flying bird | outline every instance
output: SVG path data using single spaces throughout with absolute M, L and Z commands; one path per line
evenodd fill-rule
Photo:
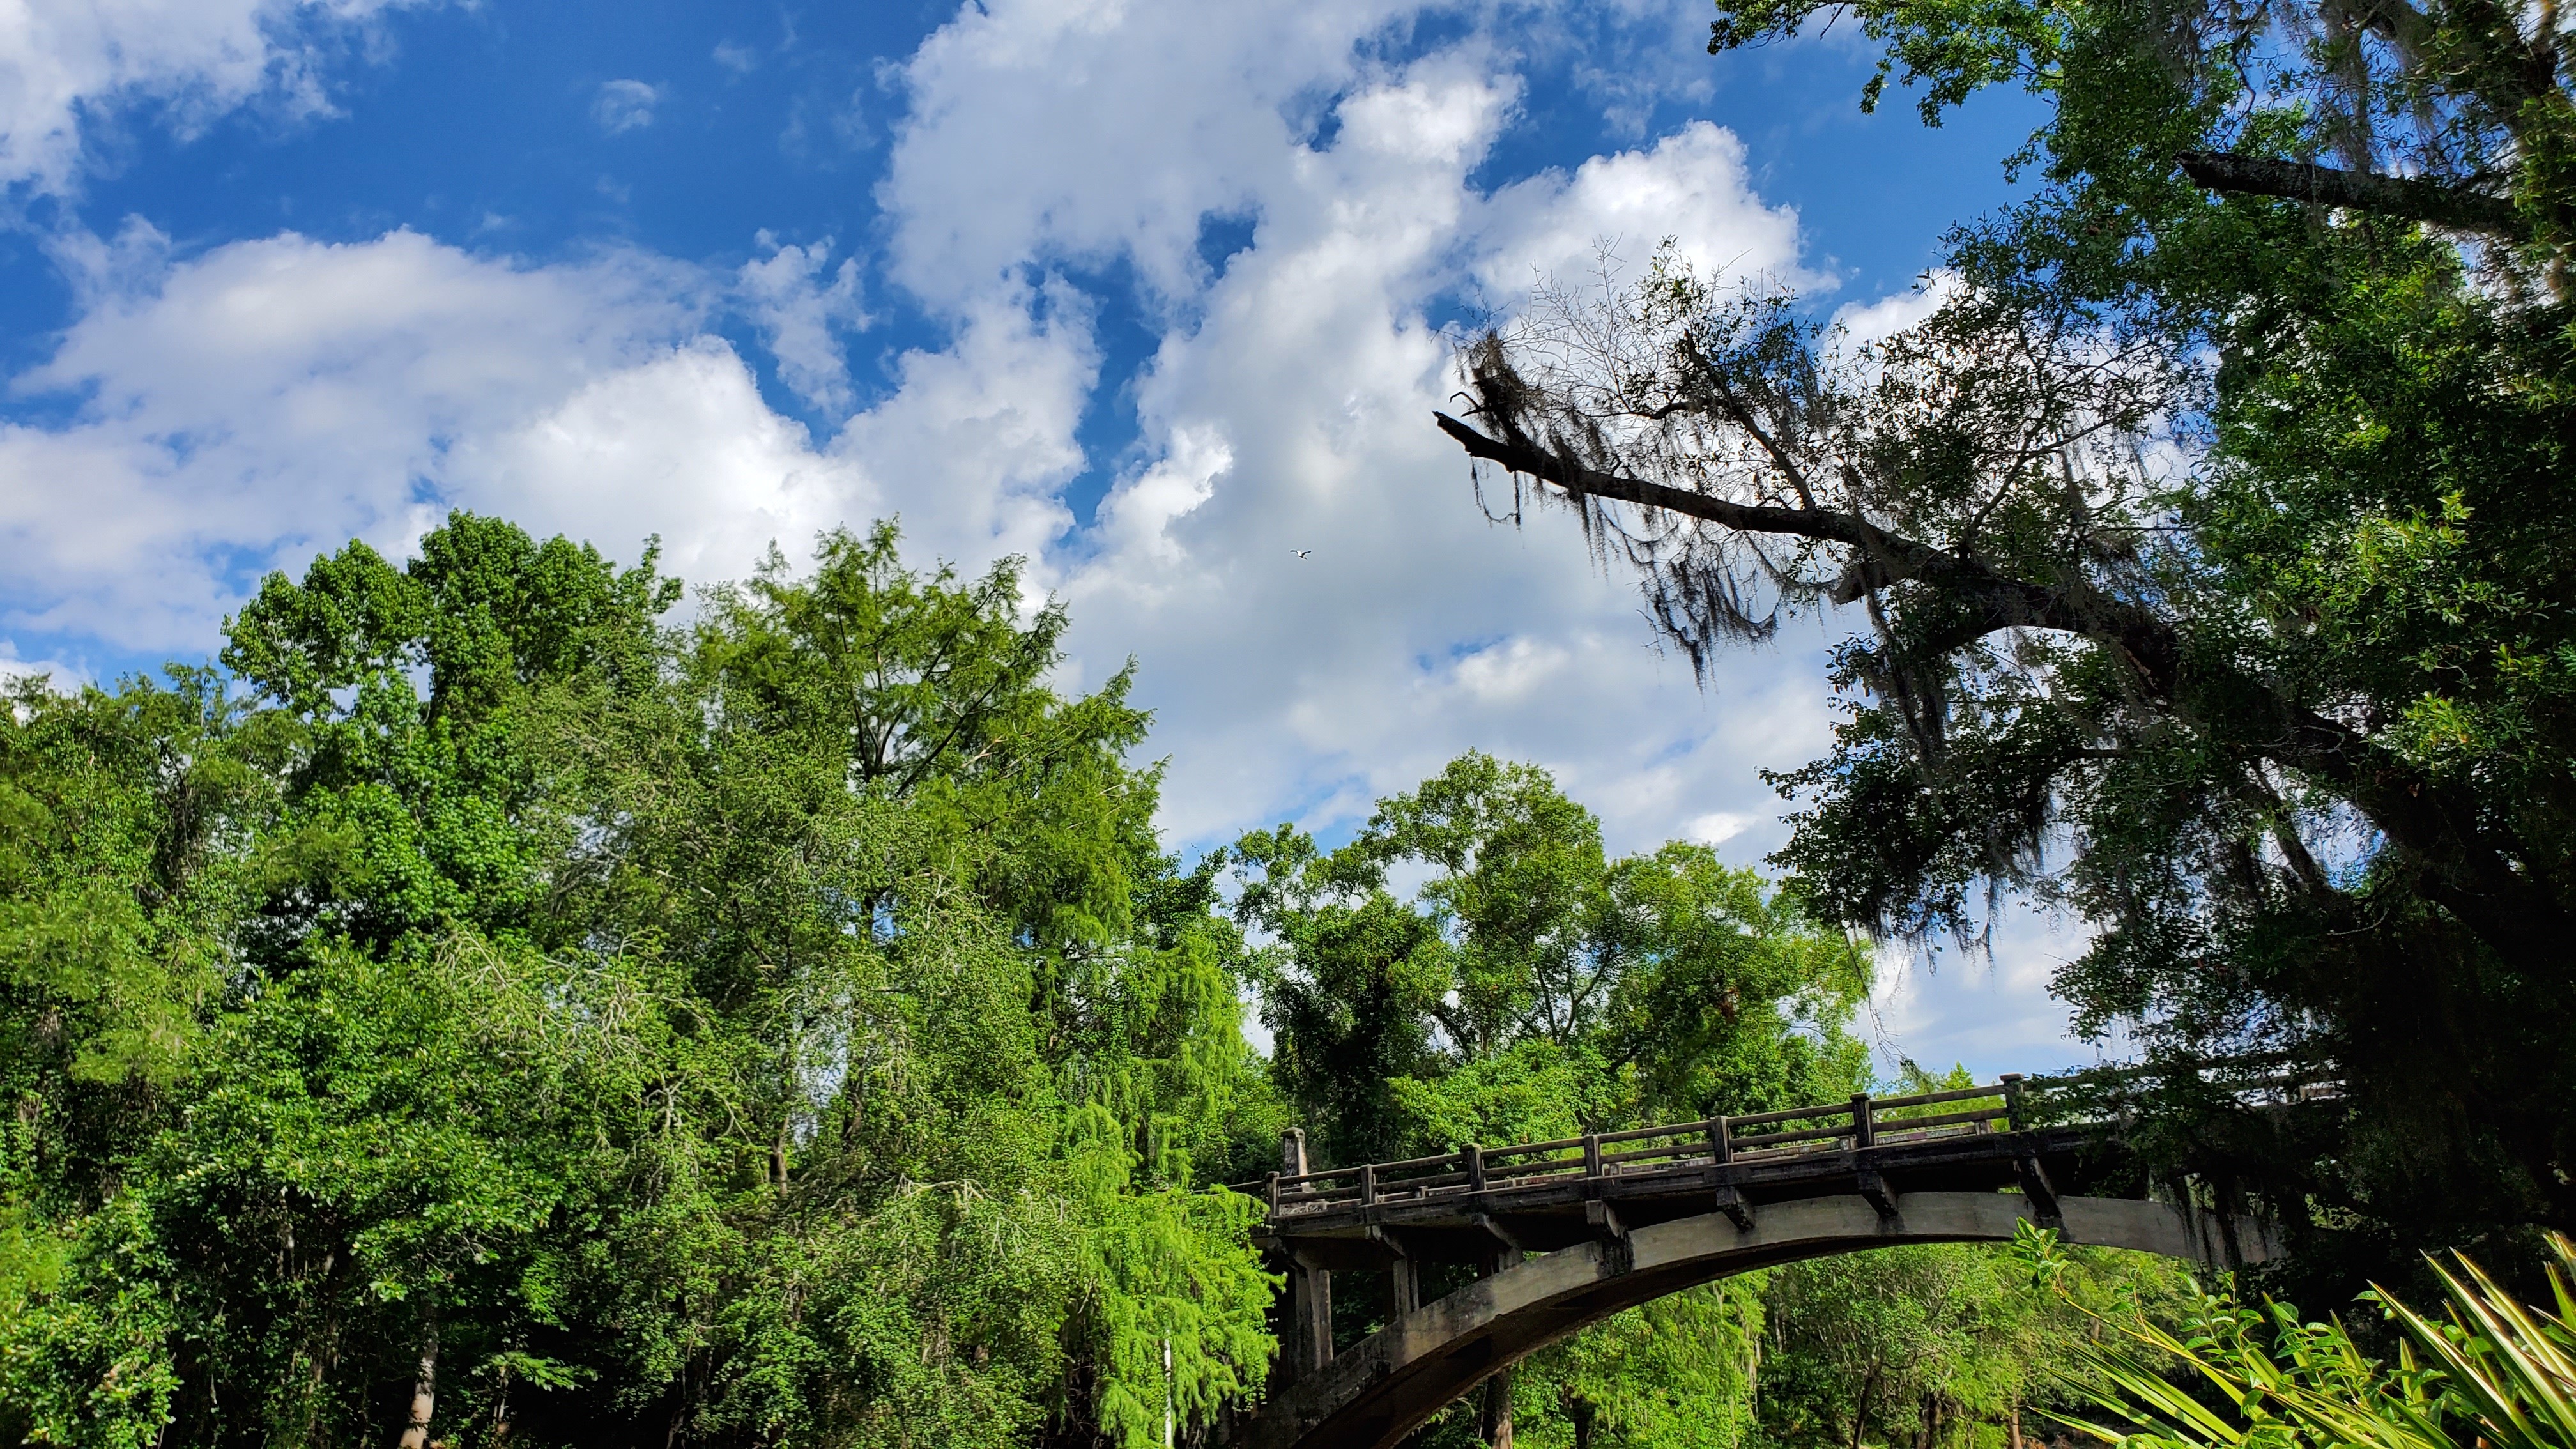
M 1311 549 L 1292 549 L 1292 553 L 1298 558 L 1303 559 L 1309 557 L 1312 551 Z

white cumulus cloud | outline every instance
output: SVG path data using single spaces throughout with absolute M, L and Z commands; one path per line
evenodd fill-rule
M 0 188 L 24 186 L 59 194 L 77 186 L 89 136 L 102 117 L 133 107 L 156 108 L 184 136 L 243 104 L 266 98 L 297 114 L 329 110 L 323 67 L 332 37 L 368 22 L 402 0 L 15 0 L 0 7 Z
M 671 567 L 700 583 L 745 574 L 773 538 L 797 555 L 830 526 L 901 512 L 922 547 L 972 561 L 1044 548 L 1070 521 L 1055 493 L 1081 460 L 1069 437 L 1096 377 L 1086 309 L 1075 299 L 997 295 L 973 310 L 952 349 L 902 358 L 895 391 L 823 444 L 766 406 L 746 361 L 705 328 L 726 281 L 631 250 L 545 267 L 474 255 L 409 231 L 342 245 L 286 234 L 174 262 L 147 227 L 91 250 L 87 309 L 48 362 L 14 380 L 17 394 L 79 400 L 68 423 L 0 425 L 0 550 L 13 560 L 5 628 L 99 640 L 117 649 L 199 655 L 263 569 L 293 569 L 355 535 L 397 554 L 447 507 L 462 506 L 594 540 L 621 557 L 658 532 Z
M 1831 320 L 1848 343 L 1858 345 L 1880 341 L 1925 320 L 1956 295 L 1960 287 L 1954 274 L 1945 269 L 1924 273 L 1911 288 L 1867 302 L 1853 301 L 1837 309 Z
M 966 6 L 918 49 L 902 72 L 910 102 L 880 199 L 903 219 L 889 258 L 895 278 L 936 302 L 972 294 L 1032 257 L 1132 258 L 1148 284 L 1171 296 L 1192 293 L 1202 280 L 1195 242 L 1208 216 L 1257 212 L 1270 189 L 1288 180 L 1301 158 L 1299 101 L 1345 90 L 1364 72 L 1360 42 L 1417 9 L 1409 0 L 1321 0 L 1299 5 L 1232 6 L 1165 0 L 1086 6 L 1057 0 L 996 0 Z
M 746 306 L 789 388 L 816 408 L 837 415 L 846 414 L 853 400 L 847 361 L 842 351 L 841 334 L 865 329 L 870 321 L 861 300 L 859 268 L 856 259 L 844 257 L 835 269 L 830 262 L 835 243 L 831 237 L 803 247 L 781 243 L 764 230 L 757 244 L 770 255 L 744 263 L 737 278 Z
M 1831 287 L 1831 279 L 1801 266 L 1797 218 L 1792 208 L 1768 206 L 1752 191 L 1744 146 L 1733 133 L 1704 121 L 1695 121 L 1643 148 L 1589 158 L 1570 175 L 1549 171 L 1515 183 L 1495 195 L 1475 274 L 1497 301 L 1509 303 L 1540 281 L 1580 291 L 1627 284 L 1668 238 L 1679 258 L 1704 277 L 1768 276 L 1812 291 Z
M 1777 806 L 1755 771 L 1806 760 L 1824 739 L 1828 715 L 1813 658 L 1753 657 L 1730 670 L 1715 701 L 1696 691 L 1687 668 L 1651 650 L 1627 580 L 1602 577 L 1568 528 L 1495 529 L 1475 511 L 1463 459 L 1428 420 L 1453 387 L 1450 339 L 1425 320 L 1435 300 L 1487 275 L 1525 288 L 1534 270 L 1587 254 L 1599 230 L 1682 236 L 1715 262 L 1792 273 L 1799 263 L 1796 219 L 1753 195 L 1739 144 L 1703 125 L 1487 196 L 1470 181 L 1515 113 L 1521 84 L 1496 47 L 1474 39 L 1394 69 L 1366 61 L 1360 41 L 1383 17 L 1355 5 L 1227 21 L 1197 7 L 1139 1 L 1104 12 L 969 11 L 915 60 L 913 115 L 899 136 L 888 186 L 897 277 L 937 298 L 970 297 L 1035 261 L 1127 257 L 1176 308 L 1151 365 L 1132 385 L 1142 437 L 1088 530 L 1046 556 L 1048 578 L 1074 603 L 1074 673 L 1095 680 L 1134 654 L 1169 768 L 1164 822 L 1180 841 L 1204 841 L 1285 816 L 1330 828 L 1473 746 L 1543 763 L 1605 816 L 1622 848 L 1646 847 L 1721 809 L 1754 821 L 1734 847 L 1757 851 L 1776 839 Z M 1251 242 L 1215 277 L 1198 266 L 1198 228 L 1218 214 L 1257 217 Z M 1025 161 L 995 138 L 1036 107 L 1049 117 L 1040 155 Z M 1163 123 L 1136 96 L 1148 71 Z M 1328 99 L 1301 116 L 1295 98 L 1322 88 Z
M 637 79 L 612 79 L 602 83 L 593 99 L 591 114 L 594 122 L 605 134 L 613 136 L 648 126 L 654 121 L 655 108 L 662 98 L 662 89 Z

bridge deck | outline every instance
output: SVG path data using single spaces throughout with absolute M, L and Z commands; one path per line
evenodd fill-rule
M 1374 1269 L 1397 1259 L 1478 1262 L 1503 1249 L 1551 1251 L 1645 1225 L 1722 1210 L 1748 1223 L 1766 1203 L 1849 1194 L 1883 1202 L 1902 1192 L 1991 1191 L 2012 1185 L 2045 1198 L 2077 1169 L 2080 1153 L 2102 1140 L 2101 1128 L 2014 1128 L 2021 1106 L 2017 1078 L 1988 1086 L 1723 1118 L 1385 1163 L 1283 1174 L 1240 1188 L 1268 1198 L 1264 1239 L 1318 1269 Z

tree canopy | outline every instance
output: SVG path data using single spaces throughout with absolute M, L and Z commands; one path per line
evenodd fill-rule
M 1711 49 L 1757 46 L 1850 15 L 1885 53 L 1864 105 L 1891 80 L 1915 87 L 1930 122 L 1986 85 L 2019 84 L 2045 100 L 2048 119 L 2010 164 L 2038 172 L 2031 199 L 1955 232 L 1925 320 L 1880 338 L 1842 336 L 1775 289 L 1695 275 L 1663 253 L 1637 285 L 1606 296 L 1555 293 L 1463 354 L 1468 415 L 1438 421 L 1476 460 L 1509 470 L 1514 500 L 1571 504 L 1595 548 L 1639 572 L 1655 626 L 1699 663 L 1806 610 L 1854 623 L 1833 664 L 1846 709 L 1830 754 L 1776 781 L 1800 807 L 1780 861 L 1819 917 L 1913 939 L 1979 939 L 2005 891 L 2071 911 L 2096 933 L 2055 984 L 2088 1032 L 2122 1031 L 2170 1067 L 2248 1056 L 2338 1086 L 2335 1105 L 2257 1118 L 2208 1093 L 2167 1092 L 2158 1105 L 2187 1164 L 2289 1205 L 2314 1261 L 2347 1253 L 2384 1270 L 2393 1246 L 2569 1220 L 2576 942 L 2576 640 L 2562 582 L 2576 553 L 2569 508 L 2568 118 L 2556 10 L 2381 0 L 2264 4 L 1726 0 Z
M 972 581 L 903 565 L 892 528 L 826 537 L 806 573 L 780 560 L 671 627 L 678 583 L 491 519 L 455 514 L 401 567 L 354 543 L 294 580 L 273 575 L 227 628 L 226 666 L 63 696 L 22 685 L 0 724 L 0 1070 L 14 1110 L 0 1139 L 0 1435 L 77 1444 L 327 1443 L 438 1431 L 442 1442 L 1159 1443 L 1166 1420 L 1201 1426 L 1266 1373 L 1269 1281 L 1245 1241 L 1249 1201 L 1200 1189 L 1266 1091 L 1238 1024 L 1235 932 L 1152 836 L 1156 775 L 1125 763 L 1145 724 L 1120 677 L 1080 698 L 1050 690 L 1061 611 L 1024 612 L 1013 565 Z
M 1673 842 L 1647 854 L 1610 859 L 1596 818 L 1539 769 L 1470 751 L 1414 790 L 1384 799 L 1354 840 L 1329 854 L 1290 825 L 1245 836 L 1234 848 L 1238 918 L 1270 941 L 1251 958 L 1274 1043 L 1272 1074 L 1331 1162 L 1403 1157 L 1473 1142 L 1516 1142 L 1832 1099 L 1867 1077 L 1866 1052 L 1845 1028 L 1871 981 L 1867 944 L 1811 924 L 1797 903 L 1702 846 Z M 1426 877 L 1408 902 L 1390 889 L 1397 871 Z

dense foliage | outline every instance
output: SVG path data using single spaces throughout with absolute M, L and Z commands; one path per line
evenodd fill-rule
M 1596 818 L 1537 769 L 1470 752 L 1414 791 L 1386 799 L 1354 840 L 1329 854 L 1292 826 L 1246 836 L 1231 853 L 1242 888 L 1234 911 L 1273 943 L 1252 957 L 1275 1047 L 1272 1071 L 1326 1160 L 1349 1162 L 1451 1150 L 1461 1144 L 1536 1141 L 1627 1126 L 1837 1099 L 1866 1076 L 1865 1053 L 1844 1028 L 1871 981 L 1867 945 L 1810 925 L 1794 903 L 1704 847 L 1675 842 L 1646 855 L 1610 860 Z M 1409 902 L 1392 893 L 1395 878 L 1421 880 Z
M 2563 582 L 2576 562 L 2567 462 L 2576 427 L 2566 267 L 2572 157 L 2560 11 L 2465 1 L 1723 0 L 1711 49 L 1751 46 L 1850 15 L 1886 50 L 1880 78 L 1918 85 L 1927 120 L 1989 83 L 2021 82 L 2050 108 L 2016 165 L 2037 171 L 2032 199 L 1956 234 L 1927 319 L 1881 339 L 1834 335 L 1788 298 L 1658 263 L 1637 287 L 1609 297 L 1544 296 L 1526 321 L 1469 349 L 1470 421 L 1441 420 L 1470 453 L 1579 512 L 1593 544 L 1640 570 L 1655 623 L 1697 661 L 1802 609 L 1849 609 L 1834 672 L 1849 709 L 1830 754 L 1777 782 L 1803 807 L 1781 861 L 1821 918 L 1914 938 L 1978 937 L 1999 891 L 2029 891 L 2097 932 L 2056 984 L 2089 1031 L 2121 1031 L 2174 1071 L 2144 1108 L 2206 1182 L 2282 1204 L 2312 1267 L 2357 1287 L 2356 1270 L 2403 1271 L 2403 1247 L 2576 1220 L 2576 1112 L 2562 1086 L 2576 1066 L 2576 623 Z M 2303 1112 L 2257 1113 L 2191 1084 L 2195 1063 L 2250 1055 L 2339 1089 Z
M 2521 1302 L 2463 1255 L 2432 1270 L 2446 1301 L 2440 1318 L 2418 1312 L 2396 1294 L 2375 1290 L 2366 1296 L 2399 1331 L 2394 1356 L 2372 1356 L 2340 1318 L 2306 1321 L 2292 1304 L 2266 1301 L 2259 1308 L 2225 1292 L 2195 1295 L 2170 1330 L 2126 1305 L 2117 1320 L 2092 1314 L 2115 1331 L 2081 1350 L 2082 1386 L 2092 1417 L 2054 1416 L 2102 1441 L 2142 1449 L 2343 1449 L 2562 1449 L 2576 1442 L 2576 1299 L 2568 1283 L 2576 1252 L 2562 1235 L 2551 1234 L 2548 1307 Z M 2045 1282 L 2057 1278 L 2065 1260 L 2052 1242 L 2018 1243 Z
M 1026 614 L 1011 566 L 972 582 L 904 568 L 891 529 L 826 538 L 808 575 L 780 562 L 668 628 L 677 583 L 490 520 L 457 514 L 399 568 L 357 544 L 265 586 L 227 627 L 226 667 L 62 695 L 21 687 L 0 729 L 0 1301 L 0 1438 L 103 1445 L 383 1442 L 599 1442 L 875 1444 L 1153 1443 L 1261 1382 L 1270 1284 L 1245 1242 L 1249 1202 L 1197 1188 L 1265 1087 L 1239 1030 L 1233 929 L 1154 844 L 1155 774 L 1124 763 L 1145 728 L 1121 677 L 1079 699 L 1048 689 L 1062 614 Z
M 2412 1264 L 2401 1248 L 2576 1225 L 2576 646 L 2567 458 L 2576 437 L 2576 119 L 2558 7 L 2430 0 L 1721 0 L 1712 51 L 1764 44 L 1848 13 L 1886 55 L 1862 102 L 1912 84 L 1928 121 L 1994 83 L 2042 97 L 2031 200 L 1957 233 L 1925 319 L 1882 338 L 1841 337 L 1789 297 L 1691 274 L 1664 253 L 1627 292 L 1554 295 L 1464 356 L 1472 420 L 1440 423 L 1641 574 L 1654 624 L 1697 663 L 1801 610 L 1851 610 L 1833 752 L 1776 782 L 1800 807 L 1779 886 L 1684 843 L 1622 858 L 1543 771 L 1469 753 L 1333 849 L 1285 825 L 1188 869 L 1161 854 L 1126 674 L 1076 698 L 1048 684 L 1065 621 L 1006 565 L 975 581 L 906 567 L 891 528 L 835 536 L 672 619 L 676 581 L 459 513 L 399 566 L 356 544 L 264 586 L 227 626 L 222 665 L 67 694 L 21 685 L 0 726 L 0 1440 L 109 1446 L 271 1444 L 1139 1445 L 1196 1437 L 1264 1382 L 1271 1281 L 1248 1244 L 1254 1204 L 1207 1185 L 1260 1172 L 1293 1122 L 1325 1162 L 1392 1157 L 1828 1099 L 1872 1084 L 1852 1022 L 1878 935 L 1975 940 L 2007 889 L 2070 909 L 2097 933 L 2056 984 L 2088 1030 L 2125 1032 L 2153 1057 L 2134 1138 L 2220 1200 L 2268 1196 L 2321 1286 Z M 2385 1295 L 2386 1341 L 2185 1287 L 2155 1265 L 2025 1243 L 2023 1256 L 1936 1246 L 1805 1263 L 1668 1296 L 1545 1351 L 1425 1432 L 1461 1444 L 1508 1410 L 1531 1445 L 2018 1447 L 2025 1411 L 2113 1413 L 2101 1436 L 2164 1445 L 2571 1443 L 2571 1299 L 2535 1310 L 2464 1267 L 2440 1323 Z M 2214 1058 L 2288 1071 L 2312 1089 L 2260 1111 L 2199 1069 Z M 1274 1039 L 1266 1059 L 1240 1033 L 1247 990 Z M 1336 1300 L 1347 1334 L 1382 1310 L 1356 1292 Z

